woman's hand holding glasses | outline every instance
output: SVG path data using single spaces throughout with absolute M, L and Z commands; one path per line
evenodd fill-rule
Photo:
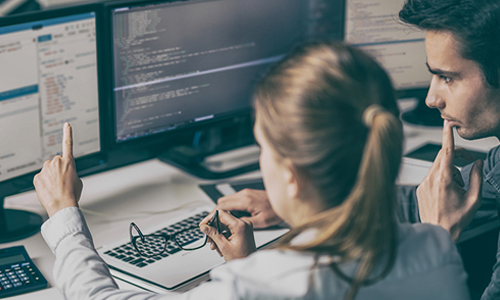
M 253 234 L 253 227 L 251 221 L 239 219 L 226 212 L 223 210 L 218 210 L 218 216 L 221 228 L 217 229 L 213 223 L 210 227 L 210 220 L 217 211 L 214 212 L 201 221 L 200 225 L 201 231 L 205 233 L 210 240 L 212 250 L 215 250 L 227 261 L 234 259 L 243 258 L 256 251 L 255 241 Z

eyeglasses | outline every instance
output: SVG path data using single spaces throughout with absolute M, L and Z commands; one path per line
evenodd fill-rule
M 137 225 L 133 221 L 130 225 L 130 236 L 132 244 L 140 255 L 144 257 L 154 257 L 162 254 L 169 249 L 179 248 L 186 251 L 190 251 L 200 249 L 206 245 L 208 238 L 200 229 L 198 226 L 193 226 L 170 235 L 168 234 L 156 234 L 144 235 Z M 207 225 L 216 227 L 218 233 L 220 233 L 220 224 L 217 210 L 214 214 Z M 136 234 L 133 233 L 135 229 Z

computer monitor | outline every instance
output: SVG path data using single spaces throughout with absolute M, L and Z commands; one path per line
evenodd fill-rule
M 20 239 L 38 232 L 42 220 L 41 216 L 27 211 L 3 209 L 4 197 L 33 188 L 32 182 L 34 174 L 40 170 L 44 162 L 61 152 L 62 130 L 64 122 L 70 122 L 74 129 L 74 155 L 77 159 L 90 157 L 101 151 L 98 68 L 97 59 L 96 15 L 98 11 L 97 7 L 90 5 L 71 9 L 65 9 L 0 19 L 0 89 L 0 243 Z
M 332 0 L 257 0 L 236 1 L 232 0 L 192 0 L 151 2 L 137 1 L 110 5 L 113 64 L 114 138 L 117 145 L 145 144 L 166 141 L 172 144 L 174 133 L 181 132 L 185 137 L 189 129 L 198 130 L 209 127 L 221 120 L 232 120 L 251 115 L 251 97 L 255 81 L 272 65 L 281 60 L 300 42 L 322 38 L 341 39 L 343 31 L 344 1 Z M 189 163 L 183 165 L 180 160 L 172 161 L 173 155 L 165 160 L 199 177 L 215 178 Z M 251 126 L 247 126 L 246 135 L 252 136 Z M 217 177 L 231 176 L 236 173 L 225 173 Z M 182 152 L 190 152 L 184 148 Z
M 424 43 L 425 33 L 412 27 L 402 24 L 398 17 L 399 11 L 403 6 L 405 0 L 347 0 L 346 11 L 345 40 L 372 54 L 388 72 L 398 93 L 399 98 L 418 98 L 418 103 L 416 109 L 402 115 L 404 121 L 420 125 L 441 126 L 442 120 L 438 111 L 426 107 L 425 100 L 430 82 L 431 76 L 425 64 L 426 60 L 425 44 Z

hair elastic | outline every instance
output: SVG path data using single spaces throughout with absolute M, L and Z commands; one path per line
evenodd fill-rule
M 366 127 L 367 126 L 369 129 L 372 126 L 374 118 L 375 117 L 377 113 L 384 111 L 385 111 L 385 108 L 377 104 L 372 104 L 364 110 L 362 117 L 362 120 Z

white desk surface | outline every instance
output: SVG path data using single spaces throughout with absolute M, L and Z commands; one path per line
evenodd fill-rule
M 173 213 L 153 214 L 154 212 L 171 210 L 181 205 L 195 205 L 200 201 L 211 203 L 210 199 L 196 186 L 200 183 L 208 183 L 195 178 L 157 160 L 155 159 L 83 178 L 84 186 L 80 206 L 84 211 L 89 227 L 93 235 L 95 247 L 99 247 L 111 240 L 119 239 L 128 236 L 128 227 L 131 221 L 139 221 L 142 227 L 146 228 Z M 54 257 L 44 241 L 40 233 L 31 237 L 11 243 L 0 244 L 0 248 L 4 248 L 18 245 L 24 245 L 32 259 L 49 283 L 49 288 L 39 291 L 13 297 L 11 299 L 64 299 L 54 286 L 52 272 Z M 408 152 L 428 142 L 441 143 L 442 137 L 442 128 L 427 128 L 405 125 L 405 151 Z M 35 192 L 33 191 L 6 198 L 5 203 L 5 208 L 17 208 L 35 212 L 47 218 L 46 213 L 38 201 Z M 426 174 L 430 164 L 419 164 L 408 160 L 403 163 L 399 183 L 404 184 L 418 184 Z M 498 144 L 498 139 L 490 138 L 472 142 L 466 141 L 456 136 L 456 145 L 461 146 L 474 150 L 486 151 Z M 399 101 L 403 110 L 410 108 L 413 104 L 412 100 Z M 257 171 L 237 178 L 248 178 L 257 177 L 261 174 Z M 138 288 L 118 280 L 120 287 L 132 289 Z

